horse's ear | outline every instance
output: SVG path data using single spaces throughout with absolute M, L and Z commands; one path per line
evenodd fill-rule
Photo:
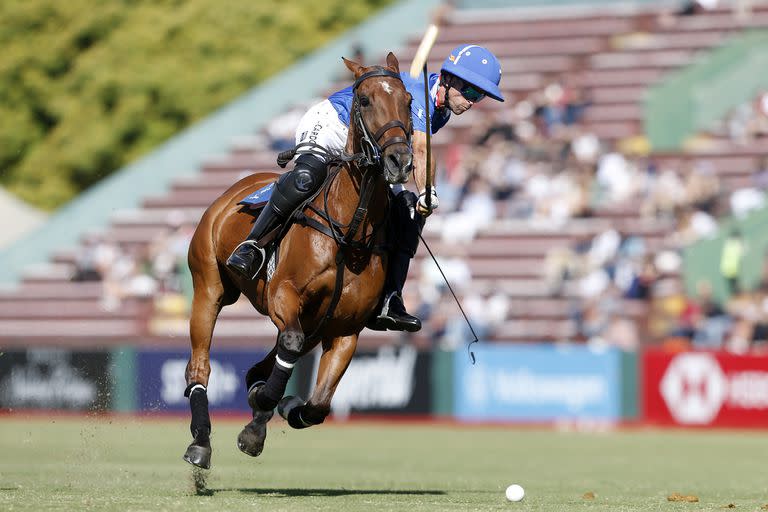
M 357 78 L 363 74 L 363 66 L 355 62 L 342 57 L 342 59 L 349 70 L 354 74 L 355 78 Z
M 395 55 L 391 52 L 389 52 L 387 56 L 386 60 L 388 67 L 392 69 L 395 73 L 400 73 L 398 60 Z

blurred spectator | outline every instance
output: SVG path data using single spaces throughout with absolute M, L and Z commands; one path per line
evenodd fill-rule
M 693 346 L 697 348 L 714 349 L 718 349 L 722 347 L 731 325 L 731 320 L 722 307 L 714 301 L 713 297 L 711 284 L 707 281 L 703 281 L 697 284 L 697 299 L 700 313 L 693 337 Z
M 705 211 L 696 209 L 689 206 L 682 207 L 677 217 L 677 226 L 669 239 L 678 247 L 683 247 L 696 241 L 703 238 L 711 238 L 717 234 L 718 225 L 714 217 Z
M 713 212 L 716 200 L 718 199 L 721 187 L 720 181 L 711 162 L 704 160 L 699 160 L 684 167 L 685 176 L 684 181 L 686 203 L 704 211 Z
M 730 210 L 737 218 L 745 218 L 750 212 L 761 209 L 766 206 L 766 190 L 768 190 L 768 156 L 763 156 L 759 163 L 754 169 L 750 178 L 750 185 L 734 190 L 730 197 Z
M 118 248 L 113 244 L 105 240 L 102 235 L 93 233 L 85 235 L 82 246 L 79 249 L 75 257 L 75 268 L 72 279 L 74 281 L 101 281 L 107 273 L 118 257 Z
M 744 257 L 745 251 L 745 244 L 741 233 L 737 228 L 733 228 L 724 242 L 722 248 L 720 258 L 720 272 L 728 286 L 728 291 L 730 295 L 735 295 L 740 291 L 739 282 L 739 278 Z
M 443 246 L 442 254 L 436 258 L 446 278 L 456 293 L 461 293 L 471 284 L 472 274 L 466 259 L 466 250 L 460 246 L 450 243 Z M 429 316 L 431 311 L 443 295 L 449 291 L 440 271 L 431 259 L 424 259 L 419 274 L 419 294 L 423 303 L 420 307 L 424 312 L 424 316 Z
M 469 242 L 475 237 L 478 231 L 488 226 L 496 217 L 496 206 L 493 200 L 489 183 L 479 175 L 472 175 L 466 184 L 466 192 L 460 203 L 458 211 L 448 214 L 442 225 L 442 239 L 456 244 Z
M 688 16 L 716 9 L 720 0 L 686 0 L 676 14 L 680 16 Z
M 267 125 L 265 130 L 270 140 L 269 145 L 269 149 L 279 152 L 295 147 L 295 132 L 299 122 L 306 111 L 306 104 L 301 104 L 288 111 L 272 119 Z

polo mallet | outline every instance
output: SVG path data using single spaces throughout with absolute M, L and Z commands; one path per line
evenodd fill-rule
M 430 24 L 417 50 L 411 65 L 410 74 L 412 78 L 418 79 L 419 73 L 423 72 L 424 89 L 426 124 L 426 155 L 425 202 L 428 210 L 431 206 L 432 183 L 431 170 L 431 118 L 429 104 L 429 94 L 427 60 L 430 52 L 435 42 L 438 32 L 438 27 L 434 24 Z
M 417 80 L 421 70 L 423 74 L 426 126 L 426 154 L 425 201 L 427 209 L 431 208 L 432 183 L 431 168 L 431 124 L 427 61 L 430 52 L 438 34 L 438 27 L 434 24 L 430 24 L 416 52 L 410 68 L 410 76 Z M 477 336 L 453 289 L 447 279 L 442 269 L 423 236 L 419 234 L 423 243 L 433 260 L 458 306 L 474 338 L 467 348 L 472 364 L 476 364 L 476 358 L 470 348 L 472 344 L 479 341 Z

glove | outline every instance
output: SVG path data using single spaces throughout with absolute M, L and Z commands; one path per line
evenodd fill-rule
M 439 201 L 434 187 L 430 187 L 431 197 L 431 203 L 429 208 L 427 207 L 426 198 L 426 191 L 421 192 L 418 198 L 416 209 L 418 213 L 427 218 L 435 210 L 439 207 Z

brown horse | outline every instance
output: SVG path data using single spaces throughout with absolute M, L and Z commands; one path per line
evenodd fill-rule
M 202 468 L 210 468 L 210 422 L 206 389 L 210 372 L 209 355 L 214 325 L 222 308 L 235 302 L 242 292 L 260 314 L 268 315 L 278 330 L 276 345 L 266 357 L 250 369 L 246 377 L 249 404 L 253 410 L 253 419 L 238 436 L 238 447 L 251 457 L 261 454 L 266 436 L 266 426 L 276 406 L 292 427 L 301 428 L 321 423 L 330 411 L 331 399 L 356 349 L 357 339 L 380 299 L 386 273 L 385 228 L 389 204 L 389 184 L 407 182 L 412 166 L 410 97 L 401 81 L 397 58 L 389 52 L 386 66 L 365 67 L 344 58 L 345 65 L 355 76 L 353 107 L 345 151 L 318 194 L 304 207 L 279 243 L 279 260 L 269 280 L 264 269 L 252 280 L 245 280 L 224 266 L 229 254 L 247 234 L 254 217 L 237 204 L 245 197 L 277 179 L 278 173 L 259 172 L 242 179 L 227 190 L 204 213 L 192 239 L 188 258 L 194 285 L 190 330 L 192 354 L 185 373 L 192 417 L 191 428 L 193 439 L 183 459 Z M 283 397 L 294 362 L 320 343 L 323 351 L 314 392 L 306 403 L 295 397 Z

